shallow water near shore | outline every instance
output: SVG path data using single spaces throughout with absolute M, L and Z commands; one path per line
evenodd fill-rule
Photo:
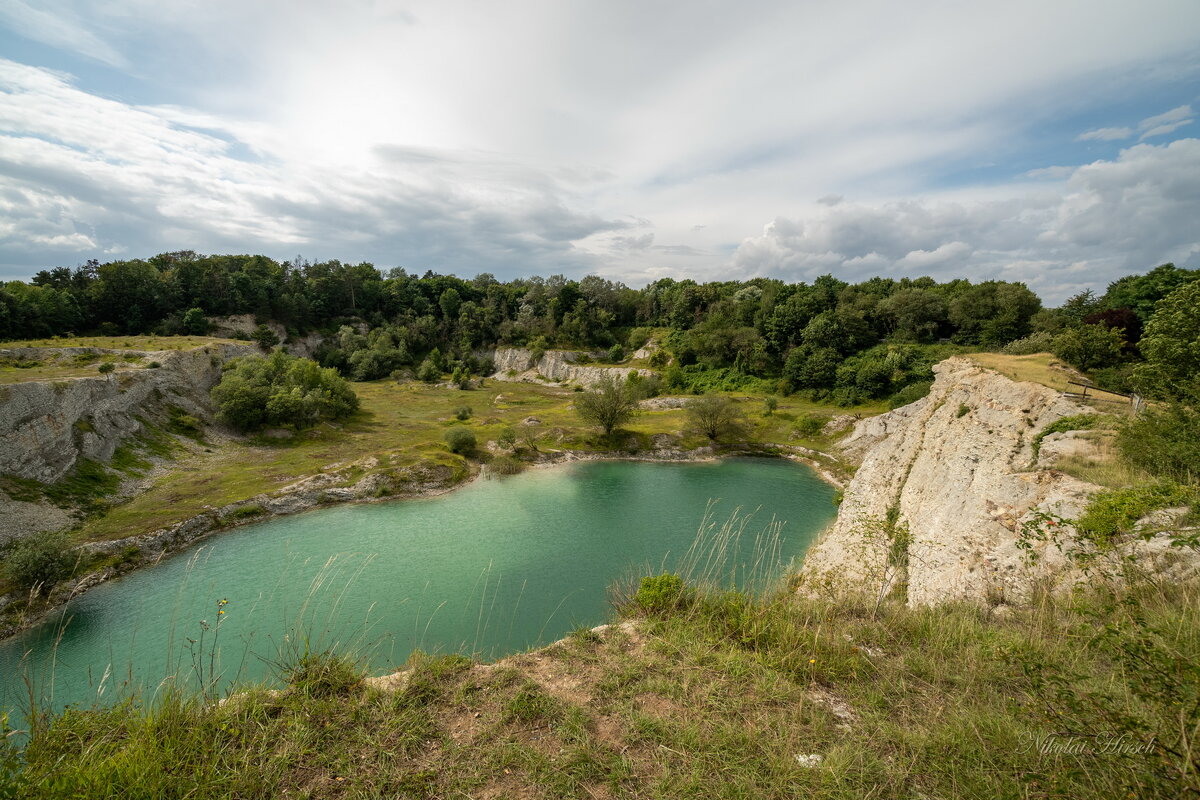
M 737 458 L 711 463 L 583 462 L 475 483 L 440 497 L 330 508 L 242 527 L 84 594 L 41 625 L 0 644 L 0 709 L 18 712 L 29 704 L 30 688 L 42 709 L 113 701 L 137 688 L 147 697 L 169 676 L 192 688 L 216 675 L 220 689 L 234 682 L 273 680 L 273 664 L 309 649 L 347 648 L 363 659 L 370 673 L 381 674 L 402 665 L 414 649 L 436 652 L 458 651 L 493 659 L 554 640 L 576 628 L 604 623 L 612 613 L 606 589 L 617 580 L 679 566 L 706 517 L 718 529 L 737 509 L 749 516 L 739 547 L 729 552 L 725 567 L 780 576 L 789 561 L 799 557 L 835 515 L 834 490 L 806 467 L 781 459 Z M 774 519 L 784 524 L 766 563 L 758 563 L 755 542 Z

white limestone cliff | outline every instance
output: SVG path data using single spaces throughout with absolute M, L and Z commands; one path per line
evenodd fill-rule
M 1036 581 L 1063 574 L 1064 558 L 1055 545 L 1021 538 L 1022 527 L 1046 514 L 1069 519 L 1079 516 L 1098 487 L 1052 469 L 1035 468 L 1032 445 L 1035 436 L 1055 420 L 1089 410 L 1041 384 L 1014 381 L 958 356 L 935 366 L 936 379 L 928 396 L 909 405 L 859 423 L 843 445 L 845 454 L 862 462 L 848 488 L 836 522 L 805 558 L 801 584 L 811 590 L 857 588 L 882 593 L 904 586 L 910 606 L 954 600 L 976 600 L 996 604 L 1023 600 Z M 1032 546 L 1038 557 L 1034 566 L 1021 544 Z

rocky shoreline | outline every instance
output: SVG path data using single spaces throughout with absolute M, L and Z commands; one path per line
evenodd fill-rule
M 19 621 L 0 626 L 0 642 L 34 626 L 62 608 L 74 598 L 106 582 L 185 550 L 205 538 L 253 523 L 341 504 L 395 501 L 442 495 L 467 485 L 487 474 L 486 466 L 473 461 L 467 478 L 457 478 L 451 468 L 435 464 L 409 470 L 406 490 L 383 493 L 384 479 L 379 473 L 368 474 L 351 486 L 333 486 L 340 481 L 336 472 L 311 476 L 271 494 L 262 494 L 219 507 L 158 530 L 109 541 L 85 543 L 76 549 L 87 556 L 118 557 L 121 561 L 55 587 L 44 607 L 24 614 Z M 841 490 L 843 483 L 814 457 L 830 455 L 795 446 L 777 445 L 754 446 L 742 444 L 720 448 L 702 447 L 692 450 L 664 447 L 649 451 L 542 451 L 530 468 L 547 468 L 584 461 L 707 462 L 738 456 L 777 456 L 806 464 L 820 477 Z M 12 595 L 0 597 L 0 611 L 18 598 Z

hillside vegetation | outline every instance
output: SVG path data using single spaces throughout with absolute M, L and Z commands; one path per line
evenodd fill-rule
M 341 420 L 291 425 L 246 438 L 204 426 L 181 435 L 188 453 L 130 502 L 97 510 L 72 535 L 76 541 L 116 539 L 318 475 L 335 488 L 378 474 L 385 488 L 406 469 L 436 467 L 458 482 L 486 465 L 520 468 L 552 451 L 635 452 L 718 444 L 829 446 L 822 424 L 841 406 L 868 413 L 922 397 L 936 361 L 968 349 L 981 364 L 1063 390 L 1062 361 L 1112 390 L 1141 392 L 1147 402 L 1136 416 L 1120 400 L 1027 432 L 1040 447 L 1055 433 L 1095 436 L 1100 456 L 1055 465 L 1107 486 L 1076 521 L 1046 518 L 1042 534 L 1069 521 L 1104 558 L 1079 563 L 1089 580 L 1069 595 L 1038 591 L 1021 607 L 995 601 L 909 609 L 900 597 L 798 597 L 787 584 L 758 594 L 727 590 L 698 574 L 651 576 L 639 586 L 614 587 L 614 625 L 580 632 L 549 648 L 488 665 L 464 655 L 415 655 L 406 673 L 366 679 L 353 653 L 294 651 L 279 658 L 279 688 L 251 687 L 222 703 L 191 686 L 165 686 L 157 694 L 34 719 L 24 750 L 13 735 L 0 748 L 0 797 L 893 797 L 1176 797 L 1200 794 L 1200 588 L 1193 579 L 1162 579 L 1121 554 L 1120 543 L 1165 534 L 1173 547 L 1196 549 L 1200 426 L 1200 274 L 1166 265 L 1048 310 L 1021 284 L 881 280 L 850 285 L 827 276 L 807 285 L 765 280 L 713 284 L 661 281 L 637 291 L 596 278 L 512 281 L 381 274 L 370 265 L 280 264 L 256 257 L 204 257 L 184 253 L 48 273 L 0 291 L 6 331 L 47 332 L 206 333 L 207 314 L 254 313 L 302 333 L 318 328 L 328 334 L 317 360 L 350 380 L 360 407 Z M 470 380 L 489 369 L 482 349 L 497 343 L 603 351 L 587 358 L 661 369 L 665 391 L 734 398 L 737 425 L 704 429 L 698 408 L 652 408 L 612 427 L 586 424 L 573 406 L 583 388 Z M 118 302 L 138 311 L 119 322 L 106 311 Z M 973 411 L 966 403 L 944 413 L 958 420 Z M 141 461 L 101 468 L 137 471 Z M 1175 507 L 1169 525 L 1153 513 Z M 628 355 L 653 341 L 636 363 Z

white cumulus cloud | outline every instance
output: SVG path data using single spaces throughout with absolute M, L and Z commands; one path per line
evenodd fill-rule
M 976 280 L 995 278 L 1023 280 L 1053 302 L 1083 288 L 1099 287 L 1131 271 L 1142 271 L 1169 260 L 1183 264 L 1200 254 L 1200 230 L 1193 222 L 1200 217 L 1200 139 L 1182 139 L 1163 146 L 1140 144 L 1122 151 L 1118 158 L 1076 167 L 1059 190 L 1040 189 L 1009 198 L 980 201 L 941 199 L 890 202 L 878 205 L 846 202 L 800 219 L 779 218 L 768 224 L 761 235 L 743 240 L 733 257 L 739 271 L 747 275 L 780 275 L 804 281 L 829 271 L 848 280 L 860 280 L 875 274 L 915 277 L 926 273 L 941 279 L 963 276 Z

